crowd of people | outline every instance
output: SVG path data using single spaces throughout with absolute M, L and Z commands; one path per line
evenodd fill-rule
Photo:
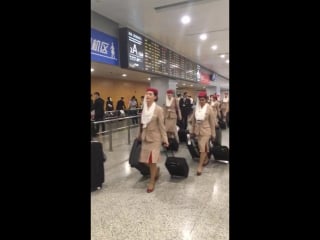
M 140 107 L 135 96 L 130 99 L 128 106 L 128 110 L 135 111 L 139 107 L 143 109 L 141 115 L 140 131 L 137 137 L 141 142 L 140 162 L 148 165 L 150 170 L 150 180 L 148 184 L 147 191 L 149 193 L 154 191 L 155 185 L 160 173 L 160 168 L 156 166 L 160 159 L 160 154 L 161 146 L 169 147 L 169 143 L 168 136 L 174 137 L 179 144 L 178 128 L 181 128 L 188 131 L 193 138 L 197 138 L 200 157 L 196 174 L 199 177 L 202 173 L 203 167 L 207 165 L 209 161 L 208 159 L 209 145 L 210 140 L 214 143 L 219 120 L 226 122 L 229 109 L 229 100 L 228 93 L 224 93 L 224 98 L 220 102 L 219 95 L 215 94 L 208 96 L 206 92 L 202 91 L 198 93 L 197 100 L 193 102 L 186 92 L 181 96 L 174 97 L 174 90 L 168 89 L 166 93 L 166 97 L 164 106 L 157 105 L 158 95 L 158 90 L 155 88 L 147 88 L 144 96 L 142 97 Z M 102 121 L 104 117 L 104 110 L 109 111 L 113 111 L 113 103 L 111 97 L 107 97 L 106 106 L 104 101 L 100 96 L 99 92 L 94 92 L 94 99 L 91 103 L 91 109 L 94 113 L 94 121 Z M 127 110 L 123 97 L 121 97 L 116 106 L 116 110 Z M 138 124 L 138 118 L 132 118 L 133 123 Z M 96 131 L 99 131 L 99 124 L 96 124 L 97 128 Z M 102 124 L 102 131 L 104 131 L 104 124 Z

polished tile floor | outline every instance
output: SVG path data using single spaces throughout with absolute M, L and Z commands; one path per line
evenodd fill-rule
M 192 160 L 185 143 L 181 143 L 179 150 L 175 155 L 186 158 L 190 168 L 189 177 L 185 179 L 172 179 L 164 165 L 166 155 L 162 152 L 162 160 L 159 165 L 161 170 L 161 175 L 155 187 L 155 191 L 151 193 L 146 193 L 148 179 L 143 178 L 137 170 L 129 166 L 128 162 L 131 146 L 128 142 L 128 130 L 113 133 L 112 139 L 113 151 L 109 152 L 109 136 L 100 136 L 95 139 L 102 141 L 107 158 L 105 165 L 105 182 L 102 189 L 91 193 L 91 240 L 204 240 L 208 239 L 217 240 L 229 240 L 229 164 L 213 161 L 205 167 L 201 176 L 196 176 L 197 163 Z M 222 144 L 229 147 L 229 129 L 222 131 Z M 131 129 L 131 143 L 137 134 L 138 128 Z

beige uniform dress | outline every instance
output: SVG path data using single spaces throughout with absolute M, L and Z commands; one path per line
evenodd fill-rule
M 216 136 L 215 128 L 216 122 L 216 118 L 212 109 L 212 107 L 208 106 L 206 111 L 204 120 L 200 121 L 197 121 L 195 117 L 195 110 L 193 113 L 191 120 L 192 127 L 190 133 L 194 133 L 198 139 L 199 152 L 209 152 L 209 140 L 211 136 L 215 138 Z
M 163 110 L 160 106 L 156 105 L 151 121 L 147 124 L 146 128 L 142 129 L 141 139 L 142 141 L 140 158 L 140 162 L 149 163 L 157 163 L 160 159 L 160 150 L 163 142 L 168 142 L 167 134 L 166 131 L 164 123 L 164 115 Z
M 179 140 L 179 139 L 177 131 L 177 118 L 182 119 L 181 114 L 181 113 L 178 101 L 177 102 L 176 98 L 173 98 L 171 105 L 168 107 L 169 106 L 164 106 L 165 125 L 166 131 L 174 134 L 177 139 L 178 142 Z

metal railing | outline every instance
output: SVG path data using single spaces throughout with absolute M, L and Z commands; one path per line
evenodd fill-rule
M 92 124 L 94 124 L 94 129 L 97 124 L 103 124 L 110 123 L 109 128 L 109 130 L 101 131 L 100 131 L 95 134 L 101 135 L 108 134 L 109 136 L 109 151 L 113 152 L 112 139 L 112 133 L 115 132 L 126 129 L 128 129 L 128 145 L 132 144 L 131 143 L 131 131 L 130 133 L 131 128 L 140 126 L 139 125 L 139 119 L 141 116 L 141 114 L 137 114 L 139 115 L 124 117 L 119 117 L 112 119 L 108 119 L 101 121 L 92 121 Z M 127 126 L 119 127 L 113 129 L 112 123 L 115 122 L 117 122 L 123 120 L 134 119 L 132 118 L 137 118 L 138 122 L 137 124 L 130 124 L 129 122 Z

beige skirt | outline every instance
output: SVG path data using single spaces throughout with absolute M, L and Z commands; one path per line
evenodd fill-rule
M 206 135 L 208 136 L 198 136 L 198 140 L 199 152 L 209 152 L 209 142 L 210 136 Z
M 160 161 L 160 155 L 161 143 L 159 142 L 150 142 L 142 141 L 140 157 L 140 162 L 147 163 L 156 163 Z
M 170 132 L 175 133 L 177 132 L 177 120 L 175 117 L 174 119 L 170 118 L 166 118 L 165 120 L 165 124 L 166 132 Z

